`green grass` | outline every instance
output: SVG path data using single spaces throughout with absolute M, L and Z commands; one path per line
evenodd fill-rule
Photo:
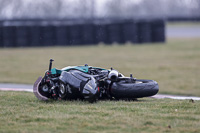
M 38 100 L 32 93 L 26 92 L 6 92 L 0 91 L 0 132 L 45 132 L 71 132 L 69 133 L 78 132 L 102 132 L 100 133 L 109 132 L 138 132 L 142 133 L 147 132 L 173 132 L 171 133 L 177 132 L 186 133 L 191 132 L 196 133 L 200 132 L 200 111 L 200 101 L 182 100 L 159 99 L 145 98 L 138 101 L 100 101 L 94 104 L 89 104 L 88 102 L 80 101 L 56 101 L 42 102 Z
M 26 92 L 6 92 L 0 91 L 0 132 L 45 132 L 99 132 L 103 133 L 108 132 L 116 133 L 114 132 L 159 132 L 186 133 L 191 132 L 196 133 L 200 132 L 200 101 L 163 99 L 144 98 L 137 101 L 99 101 L 93 104 L 83 101 L 58 101 L 40 102 L 32 93 Z M 113 67 L 128 76 L 131 72 L 137 78 L 153 79 L 159 83 L 160 89 L 160 93 L 177 94 L 200 96 L 200 60 L 200 47 L 198 38 L 194 39 L 168 39 L 166 44 L 158 44 L 132 45 L 132 44 L 108 46 L 104 45 L 80 47 L 59 47 L 37 48 L 26 48 L 4 49 L 0 49 L 0 82 L 9 83 L 22 83 L 33 84 L 38 76 L 42 76 L 48 67 L 49 59 L 52 58 L 55 60 L 53 67 L 60 68 L 70 65 L 83 65 L 86 63 L 93 66 L 97 66 L 105 68 Z
M 33 84 L 38 76 L 43 76 L 44 72 L 48 69 L 49 59 L 52 58 L 55 60 L 53 67 L 60 68 L 70 65 L 83 65 L 87 63 L 92 66 L 96 66 L 106 68 L 112 67 L 118 70 L 122 73 L 128 77 L 131 72 L 133 76 L 139 79 L 151 79 L 155 80 L 159 83 L 160 89 L 160 93 L 174 94 L 191 95 L 200 96 L 200 81 L 199 83 L 200 75 L 200 51 L 199 38 L 194 39 L 173 39 L 167 40 L 166 44 L 147 44 L 135 45 L 131 44 L 121 45 L 114 45 L 110 46 L 104 45 L 91 46 L 75 47 L 68 47 L 28 48 L 0 49 L 0 82 L 9 83 L 20 83 Z

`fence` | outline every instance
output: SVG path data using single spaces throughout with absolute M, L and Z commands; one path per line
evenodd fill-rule
M 165 20 L 95 20 L 91 21 L 85 20 L 86 21 L 80 20 L 73 20 L 51 21 L 22 21 L 0 21 L 0 47 L 22 47 L 55 46 L 59 46 L 82 45 L 94 45 L 100 43 L 110 44 L 115 43 L 123 44 L 127 42 L 136 43 L 140 44 L 143 43 L 150 43 L 165 42 Z

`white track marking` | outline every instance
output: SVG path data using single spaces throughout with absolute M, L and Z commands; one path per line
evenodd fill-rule
M 0 88 L 1 91 L 22 91 L 33 92 L 33 89 L 29 89 L 19 88 Z
M 151 97 L 151 98 L 162 99 L 167 98 L 172 99 L 185 100 L 189 99 L 196 100 L 200 100 L 200 97 L 189 96 L 185 96 L 169 95 L 162 94 L 158 94 L 156 95 Z M 33 90 L 31 86 L 30 85 L 26 87 L 26 85 L 23 86 L 23 85 L 22 85 L 17 86 L 16 84 L 15 88 L 12 84 L 9 88 L 9 85 L 5 86 L 4 84 L 4 88 L 3 86 L 2 88 L 0 84 L 0 91 L 20 91 L 33 92 Z M 22 86 L 24 87 L 20 87 L 22 88 L 19 87 Z
M 182 96 L 172 95 L 158 94 L 154 96 L 152 96 L 152 98 L 161 99 L 167 98 L 174 99 L 184 100 L 189 99 L 196 100 L 200 100 L 200 97 L 188 96 Z

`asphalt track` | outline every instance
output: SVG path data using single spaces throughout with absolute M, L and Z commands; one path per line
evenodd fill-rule
M 167 38 L 199 38 L 200 36 L 200 25 L 197 25 L 193 26 L 168 26 L 166 29 L 166 34 Z
M 22 91 L 29 92 L 33 92 L 33 85 L 17 84 L 0 84 L 0 91 Z M 185 96 L 171 95 L 161 94 L 157 94 L 157 95 L 150 97 L 152 98 L 161 99 L 168 98 L 172 99 L 185 100 L 189 99 L 190 101 L 190 99 L 195 100 L 200 100 L 200 97 L 189 96 Z

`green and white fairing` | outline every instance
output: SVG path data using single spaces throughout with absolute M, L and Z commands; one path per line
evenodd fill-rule
M 89 72 L 89 69 L 95 69 L 102 70 L 106 70 L 106 69 L 95 67 L 84 65 L 86 66 L 71 66 L 65 67 L 61 69 L 59 69 L 55 68 L 51 69 L 51 74 L 60 74 L 63 72 L 61 71 L 66 71 L 67 72 L 71 70 L 78 70 L 82 72 L 87 73 Z

